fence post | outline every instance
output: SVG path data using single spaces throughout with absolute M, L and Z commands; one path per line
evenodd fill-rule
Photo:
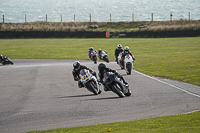
M 25 15 L 25 24 L 26 22 L 26 13 Z
M 75 21 L 75 13 L 74 15 L 74 23 Z
M 4 22 L 4 14 L 3 16 L 3 24 Z
M 111 21 L 111 13 L 110 15 L 110 23 Z
M 47 23 L 47 14 L 46 16 L 46 25 Z
M 61 23 L 62 21 L 62 15 L 60 16 L 61 18 Z
M 173 16 L 171 12 L 170 14 L 170 19 L 172 22 L 172 16 Z
M 132 12 L 132 21 L 134 21 L 134 14 Z
M 153 20 L 153 12 L 152 14 L 152 22 Z
M 188 13 L 189 19 L 190 22 L 190 12 Z
M 91 22 L 91 13 L 90 15 L 90 24 Z

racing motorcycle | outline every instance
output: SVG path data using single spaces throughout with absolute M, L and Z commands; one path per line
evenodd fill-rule
M 95 65 L 97 62 L 97 52 L 96 51 L 92 51 L 90 54 L 91 59 L 94 63 Z
M 95 76 L 91 74 L 89 70 L 84 69 L 83 68 L 80 72 L 81 81 L 83 84 L 87 89 L 89 91 L 95 94 L 96 95 L 100 94 L 101 92 L 101 90 L 99 88 L 99 84 Z
M 119 67 L 120 65 L 121 69 L 125 69 L 127 74 L 130 75 L 131 75 L 131 73 L 133 69 L 133 63 L 134 61 L 132 57 L 130 56 L 132 55 L 127 54 L 124 59 L 124 66 L 122 66 L 122 64 L 120 62 L 122 55 L 122 53 L 120 53 L 118 57 Z
M 9 64 L 13 65 L 14 64 L 7 56 L 3 56 L 1 63 L 4 65 Z
M 115 93 L 120 97 L 122 98 L 126 96 L 130 96 L 131 94 L 131 92 L 128 85 L 125 85 L 121 79 L 117 77 L 114 73 L 110 72 L 108 72 L 104 74 L 105 89 L 109 91 L 113 91 Z
M 120 62 L 122 55 L 121 51 L 118 56 L 118 58 L 117 62 L 121 68 Z
M 127 54 L 125 57 L 124 62 L 124 69 L 125 69 L 127 74 L 130 75 L 131 75 L 131 73 L 133 69 L 133 63 L 134 61 L 131 55 Z
M 109 62 L 109 58 L 106 51 L 102 51 L 99 57 L 99 59 L 100 59 L 107 62 L 108 63 Z

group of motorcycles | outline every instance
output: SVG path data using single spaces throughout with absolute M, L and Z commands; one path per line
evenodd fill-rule
M 123 65 L 122 65 L 120 61 L 121 61 L 122 55 L 122 54 L 121 52 L 118 56 L 117 64 L 118 63 L 120 67 L 120 68 L 125 70 L 128 75 L 131 75 L 131 73 L 133 69 L 133 63 L 134 61 L 132 57 L 130 56 L 132 55 L 127 54 L 125 57 Z M 101 55 L 100 53 L 99 59 L 104 61 L 108 63 L 109 63 L 109 58 L 107 52 L 102 50 Z M 94 63 L 95 65 L 97 62 L 97 53 L 94 49 L 90 54 L 91 59 Z
M 111 91 L 115 93 L 120 97 L 122 98 L 126 96 L 130 96 L 131 94 L 131 92 L 128 85 L 125 85 L 121 79 L 117 77 L 114 73 L 110 72 L 109 72 L 104 75 L 104 82 L 106 83 L 104 87 L 105 87 L 107 91 Z M 101 94 L 101 90 L 99 89 L 101 85 L 98 81 L 96 77 L 89 72 L 91 71 L 84 69 L 83 68 L 80 72 L 80 76 L 81 78 L 80 80 L 84 85 L 87 89 L 87 90 L 91 92 L 95 95 Z
M 131 92 L 128 85 L 125 85 L 121 79 L 117 77 L 114 73 L 110 72 L 109 72 L 104 75 L 104 82 L 107 84 L 104 86 L 106 90 L 111 91 L 115 93 L 120 97 L 130 96 L 131 94 Z M 96 77 L 89 72 L 89 70 L 83 69 L 82 69 L 80 73 L 81 81 L 87 89 L 89 91 L 97 95 L 101 93 L 101 91 L 98 86 L 102 85 L 97 81 Z M 124 67 L 120 62 L 122 55 L 122 53 L 120 53 L 117 61 L 121 69 L 125 69 L 127 74 L 130 75 L 132 70 L 133 70 L 133 63 L 134 61 L 130 55 L 126 55 L 124 61 Z M 107 52 L 102 50 L 101 54 L 99 54 L 99 59 L 104 61 L 108 63 L 109 62 L 109 58 Z M 95 50 L 90 53 L 91 60 L 94 62 L 95 65 L 97 62 L 97 53 Z
M 3 65 L 11 64 L 12 66 L 14 63 L 6 56 L 2 56 L 2 60 L 1 58 L 0 63 Z
M 100 54 L 99 59 L 104 61 L 108 63 L 109 63 L 109 58 L 106 51 L 102 50 Z M 91 60 L 95 63 L 93 64 L 97 64 L 97 58 L 98 60 L 97 53 L 94 49 L 93 52 L 92 50 L 90 54 Z

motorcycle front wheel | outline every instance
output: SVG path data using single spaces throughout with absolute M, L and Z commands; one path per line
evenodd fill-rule
M 121 90 L 120 86 L 117 84 L 113 85 L 112 88 L 113 92 L 117 94 L 119 97 L 123 98 L 125 96 L 123 92 Z
M 129 63 L 126 67 L 128 67 L 126 69 L 128 70 L 126 70 L 128 75 L 131 75 L 132 67 Z
M 95 83 L 91 81 L 92 82 L 90 82 L 87 84 L 87 88 L 96 95 L 98 95 L 98 92 L 94 84 Z

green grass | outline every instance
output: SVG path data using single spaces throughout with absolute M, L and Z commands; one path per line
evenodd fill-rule
M 102 39 L 0 39 L 0 50 L 2 55 L 6 55 L 12 59 L 13 58 L 42 59 L 66 59 L 87 60 L 89 59 L 87 54 L 88 48 L 93 47 L 97 50 L 100 48 L 106 50 L 111 60 L 114 60 L 114 51 L 116 47 L 119 43 L 125 46 L 129 46 L 131 51 L 135 56 L 136 60 L 134 64 L 134 69 L 146 74 L 155 76 L 159 76 L 182 81 L 190 83 L 196 85 L 200 86 L 200 37 L 189 37 L 187 38 L 147 38 L 143 39 L 127 38 L 122 39 L 118 38 Z
M 200 132 L 200 111 L 194 113 L 179 115 L 168 116 L 164 117 L 152 118 L 128 122 L 119 122 L 107 124 L 94 125 L 90 126 L 78 127 L 66 128 L 49 130 L 45 131 L 34 131 L 28 133 L 104 133 L 108 132 L 115 133 L 131 133 L 135 132 L 142 133 L 172 133 L 170 132 L 177 133 L 196 133 Z

